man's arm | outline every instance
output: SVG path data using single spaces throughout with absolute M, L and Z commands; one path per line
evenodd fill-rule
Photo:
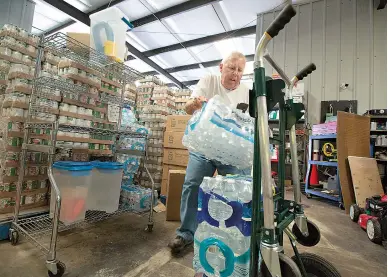
M 206 76 L 200 80 L 196 86 L 196 87 L 191 96 L 191 99 L 187 102 L 185 106 L 185 110 L 187 114 L 191 115 L 197 110 L 201 109 L 202 107 L 202 103 L 208 100 L 209 84 L 209 76 Z
M 201 96 L 188 100 L 190 101 L 186 102 L 185 109 L 186 113 L 190 115 L 191 115 L 197 110 L 201 109 L 202 107 L 202 103 L 208 100 L 205 97 Z

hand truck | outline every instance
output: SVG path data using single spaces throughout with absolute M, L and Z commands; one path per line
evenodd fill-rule
M 250 268 L 249 277 L 255 277 L 259 276 L 288 277 L 301 276 L 305 277 L 313 275 L 319 277 L 336 277 L 340 276 L 337 270 L 328 262 L 317 255 L 305 253 L 299 254 L 296 245 L 296 241 L 305 246 L 314 246 L 320 241 L 320 232 L 316 225 L 306 219 L 301 201 L 301 197 L 295 128 L 295 124 L 303 115 L 304 107 L 302 103 L 293 103 L 291 91 L 295 84 L 316 69 L 315 65 L 311 64 L 299 72 L 290 81 L 284 72 L 266 52 L 266 47 L 270 40 L 280 32 L 296 13 L 292 5 L 287 5 L 279 14 L 264 33 L 257 46 L 254 61 L 254 84 L 249 96 L 250 100 L 249 111 L 251 116 L 255 118 L 255 133 L 253 173 L 252 222 Z M 268 112 L 275 108 L 277 105 L 279 109 L 279 135 L 270 142 L 279 144 L 279 186 L 280 192 L 274 196 L 271 185 L 271 168 L 269 152 Z M 285 168 L 285 130 L 290 130 L 290 136 L 292 167 L 292 175 L 294 190 L 294 200 L 285 200 L 284 182 Z M 283 242 L 283 231 L 289 237 L 295 255 L 292 259 L 284 255 Z M 278 72 L 282 79 L 274 80 L 265 76 L 264 59 Z M 296 221 L 291 231 L 288 226 L 292 221 Z M 287 96 L 283 91 L 287 83 L 288 89 Z

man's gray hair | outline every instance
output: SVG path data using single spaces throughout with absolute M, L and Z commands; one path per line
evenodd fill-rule
M 232 51 L 234 52 L 231 52 L 228 56 L 224 57 L 221 63 L 224 64 L 228 61 L 232 60 L 233 59 L 244 59 L 246 62 L 246 59 L 244 55 L 240 52 L 236 51 Z

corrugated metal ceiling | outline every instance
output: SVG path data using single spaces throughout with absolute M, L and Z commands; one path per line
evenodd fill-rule
M 246 27 L 256 25 L 256 15 L 273 9 L 287 1 L 281 0 L 238 0 L 221 0 L 204 6 L 151 22 L 135 28 L 127 34 L 127 41 L 142 52 L 179 43 Z M 228 38 L 214 42 L 163 53 L 150 57 L 150 59 L 165 69 L 185 65 L 217 60 L 221 59 L 231 51 L 239 51 L 246 55 L 254 54 L 255 34 L 234 38 Z M 127 0 L 115 5 L 132 21 L 185 2 L 184 0 Z M 39 34 L 48 31 L 74 19 L 48 4 L 43 0 L 35 0 L 36 4 L 33 26 L 34 33 Z M 182 82 L 196 80 L 207 74 L 219 72 L 217 67 L 208 67 L 181 71 L 170 74 Z M 87 13 L 108 4 L 112 1 L 106 0 L 64 0 L 69 4 L 81 11 Z M 90 28 L 83 23 L 77 22 L 60 30 L 62 32 L 75 32 L 88 33 Z M 141 72 L 154 71 L 151 67 L 139 59 L 135 59 L 125 62 L 130 66 Z M 251 74 L 253 69 L 253 62 L 248 62 L 246 67 L 245 74 Z M 166 82 L 171 82 L 163 76 L 160 78 Z

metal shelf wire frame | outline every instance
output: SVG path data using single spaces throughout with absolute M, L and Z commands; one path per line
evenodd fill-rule
M 135 212 L 121 207 L 115 212 L 110 214 L 97 211 L 88 211 L 84 221 L 69 225 L 65 225 L 60 222 L 61 192 L 53 176 L 52 167 L 57 147 L 56 142 L 58 130 L 86 132 L 116 136 L 115 147 L 113 148 L 119 152 L 118 141 L 118 136 L 126 136 L 134 138 L 148 138 L 147 134 L 136 132 L 136 129 L 120 130 L 121 120 L 121 111 L 119 115 L 116 130 L 58 124 L 58 110 L 54 113 L 50 101 L 62 102 L 65 94 L 71 94 L 76 99 L 82 94 L 89 94 L 89 86 L 79 85 L 74 84 L 59 76 L 54 78 L 46 77 L 40 77 L 42 57 L 44 51 L 49 51 L 63 58 L 67 58 L 83 67 L 99 72 L 108 79 L 113 77 L 117 80 L 111 80 L 122 87 L 121 97 L 104 94 L 102 98 L 96 101 L 118 105 L 122 108 L 123 104 L 127 104 L 123 97 L 126 84 L 145 77 L 138 72 L 100 53 L 61 33 L 57 33 L 51 36 L 40 38 L 38 57 L 36 62 L 32 93 L 29 98 L 27 119 L 24 128 L 23 144 L 21 148 L 20 163 L 20 172 L 24 172 L 27 151 L 44 151 L 49 153 L 48 177 L 51 187 L 51 192 L 55 201 L 54 209 L 51 214 L 40 215 L 27 218 L 19 218 L 20 200 L 24 175 L 20 173 L 17 185 L 17 192 L 14 219 L 10 231 L 11 243 L 16 244 L 19 233 L 30 240 L 42 250 L 47 253 L 46 266 L 49 272 L 58 277 L 58 268 L 65 265 L 56 259 L 56 249 L 58 232 L 84 226 L 128 212 Z M 51 129 L 49 143 L 37 148 L 27 142 L 32 128 Z M 146 167 L 152 185 L 151 202 L 148 219 L 148 232 L 153 230 L 153 211 L 155 183 L 150 173 Z M 33 117 L 51 112 L 56 117 L 53 123 L 32 122 Z M 147 150 L 133 155 L 147 157 Z M 51 239 L 45 243 L 43 238 L 51 232 Z M 115 150 L 112 157 L 116 157 Z
M 97 71 L 104 75 L 111 76 L 127 83 L 133 82 L 144 77 L 141 73 L 123 64 L 116 61 L 111 57 L 105 55 L 62 33 L 58 32 L 43 39 L 43 47 L 48 50 L 60 56 L 65 57 Z

